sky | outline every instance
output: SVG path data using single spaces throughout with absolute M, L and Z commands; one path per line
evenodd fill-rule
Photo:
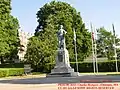
M 112 23 L 114 24 L 116 33 L 120 38 L 120 30 L 119 32 L 120 26 L 120 9 L 119 11 L 120 5 L 120 0 L 59 0 L 60 1 L 66 2 L 70 4 L 79 12 L 80 12 L 82 18 L 84 23 L 85 23 L 87 29 L 88 28 L 90 31 L 90 23 L 92 23 L 94 28 L 99 28 L 103 26 L 109 31 L 112 31 Z M 36 14 L 39 9 L 40 8 L 46 3 L 48 3 L 52 1 L 53 0 L 12 0 L 11 7 L 12 5 L 12 15 L 18 18 L 20 24 L 21 30 L 26 31 L 24 32 L 34 33 L 35 29 L 38 24 L 37 21 Z

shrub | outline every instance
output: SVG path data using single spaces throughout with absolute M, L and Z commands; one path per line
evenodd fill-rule
M 15 69 L 17 68 L 12 68 L 14 69 L 9 69 L 9 76 L 16 76 L 24 74 L 24 69 L 22 68 L 17 69 L 19 68 Z
M 108 61 L 106 62 L 100 62 L 96 63 L 98 64 L 98 71 L 101 72 L 115 72 L 116 70 L 116 61 Z M 94 72 L 93 69 L 93 63 L 92 62 L 90 63 L 78 63 L 79 68 L 78 66 L 79 69 L 79 72 Z M 71 63 L 71 68 L 72 66 L 75 70 L 76 72 L 76 63 Z M 120 61 L 118 61 L 118 71 L 120 67 Z
M 4 64 L 0 64 L 0 68 L 24 68 L 24 64 L 22 63 L 12 63 L 8 64 L 2 63 Z
M 0 77 L 15 76 L 16 76 L 24 74 L 24 68 L 0 68 Z
M 8 75 L 8 70 L 7 69 L 3 69 L 1 70 L 0 71 L 0 77 L 7 77 Z
M 115 72 L 116 70 L 116 61 L 107 61 L 105 62 L 100 62 L 96 63 L 98 64 L 98 71 L 101 72 Z M 93 67 L 93 63 L 91 62 L 78 62 L 78 68 L 79 72 L 94 72 Z M 55 64 L 53 63 L 51 64 L 47 64 L 49 65 L 45 66 L 50 68 L 46 70 L 48 73 L 52 71 L 50 70 L 53 69 Z M 71 67 L 75 69 L 76 72 L 76 62 L 70 62 Z M 120 72 L 120 61 L 118 61 L 118 69 Z M 40 69 L 42 70 L 41 67 Z

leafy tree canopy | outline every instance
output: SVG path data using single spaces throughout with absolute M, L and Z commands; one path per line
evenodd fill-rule
M 70 4 L 63 2 L 57 1 L 53 1 L 49 3 L 47 3 L 42 7 L 41 7 L 37 13 L 38 25 L 35 31 L 35 37 L 38 38 L 38 42 L 35 43 L 39 43 L 37 45 L 32 43 L 31 39 L 30 42 L 28 46 L 28 50 L 26 56 L 28 60 L 32 60 L 33 58 L 35 61 L 34 57 L 38 57 L 39 56 L 38 60 L 41 59 L 45 62 L 54 62 L 55 60 L 55 56 L 58 45 L 57 34 L 60 25 L 63 25 L 65 30 L 67 31 L 67 33 L 65 37 L 66 41 L 66 45 L 69 52 L 70 57 L 70 61 L 75 61 L 74 49 L 74 45 L 73 36 L 74 38 L 73 29 L 77 30 L 76 31 L 77 39 L 77 46 L 78 60 L 80 61 L 87 57 L 91 52 L 91 36 L 87 29 L 85 28 L 85 24 L 84 24 L 80 15 L 80 12 L 77 12 L 75 8 L 71 7 Z M 36 50 L 36 53 L 40 53 L 40 55 L 36 54 L 33 52 L 31 50 L 35 49 L 33 48 L 29 48 L 33 46 L 30 45 L 32 44 L 38 48 L 39 46 L 39 50 Z M 33 54 L 34 55 L 30 57 L 28 56 Z M 31 51 L 31 54 L 30 52 Z M 43 52 L 40 52 L 41 51 Z
M 97 28 L 98 33 L 97 37 L 98 35 L 97 44 L 97 50 L 98 56 L 99 54 L 102 58 L 103 57 L 107 56 L 108 59 L 115 59 L 113 58 L 114 54 L 114 41 L 113 43 L 114 35 L 112 34 L 113 33 L 108 31 L 103 27 L 102 27 L 98 29 Z M 116 45 L 119 45 L 120 40 L 116 35 L 115 38 Z
M 1 60 L 3 63 L 3 59 L 8 58 L 6 59 L 11 59 L 17 55 L 17 48 L 19 44 L 18 34 L 19 24 L 17 18 L 14 18 L 11 14 L 11 8 L 10 3 L 11 5 L 11 0 L 0 0 L 0 54 Z

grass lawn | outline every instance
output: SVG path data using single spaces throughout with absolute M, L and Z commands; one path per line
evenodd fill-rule
M 120 75 L 120 72 L 100 72 L 96 73 L 90 72 L 85 72 L 87 73 L 80 72 L 81 75 Z M 42 75 L 40 76 L 45 75 L 45 73 L 37 72 L 33 72 L 32 75 Z
M 120 72 L 100 72 L 96 73 L 90 72 L 86 72 L 88 73 L 79 73 L 82 75 L 120 75 Z
M 27 75 L 21 76 L 15 76 L 3 77 L 5 79 L 22 79 L 29 78 L 33 78 L 46 77 L 46 74 L 45 73 L 37 72 L 33 72 L 32 74 L 25 76 Z M 120 72 L 100 72 L 96 73 L 90 72 L 86 72 L 88 73 L 80 73 L 80 75 L 120 75 Z
M 90 72 L 85 72 L 87 73 L 80 72 L 81 75 L 120 75 L 120 72 L 100 72 L 96 73 Z M 42 75 L 40 76 L 45 75 L 45 73 L 37 72 L 33 72 L 32 75 Z

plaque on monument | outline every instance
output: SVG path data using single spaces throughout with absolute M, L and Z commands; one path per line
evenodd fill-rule
M 62 76 L 62 77 L 69 76 L 77 76 L 80 74 L 78 72 L 74 72 L 74 70 L 75 69 L 71 68 L 69 61 L 69 54 L 67 48 L 66 50 L 65 38 L 66 37 L 64 37 L 67 32 L 64 30 L 62 25 L 61 24 L 60 29 L 58 32 L 58 47 L 56 59 L 56 63 L 54 69 L 52 69 L 50 74 L 47 75 L 47 77 L 54 77 L 59 76 L 57 77 Z

